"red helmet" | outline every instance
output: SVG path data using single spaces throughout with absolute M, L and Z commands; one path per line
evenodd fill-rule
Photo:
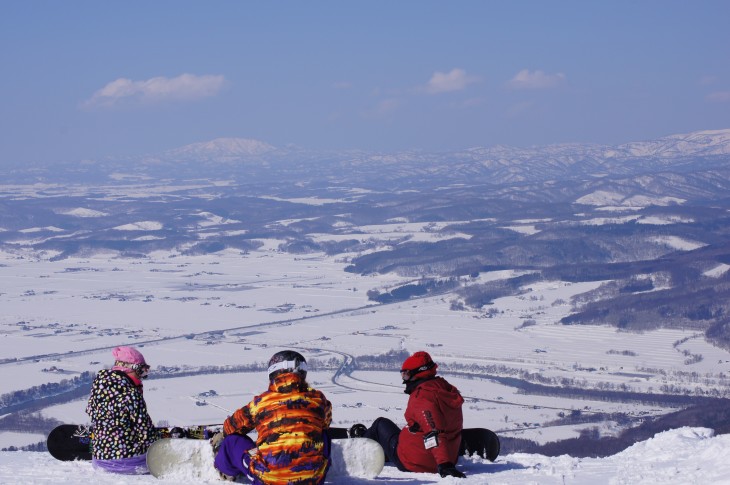
M 435 376 L 438 365 L 434 363 L 430 355 L 424 351 L 418 351 L 406 359 L 403 364 L 400 372 L 404 383 L 414 380 Z

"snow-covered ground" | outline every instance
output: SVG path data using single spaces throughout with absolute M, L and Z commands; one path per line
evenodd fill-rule
M 726 459 L 730 449 L 730 435 L 713 436 L 712 431 L 704 428 L 682 428 L 660 434 L 644 442 L 638 443 L 618 454 L 602 459 L 580 459 L 567 456 L 551 457 L 529 454 L 514 454 L 500 457 L 493 463 L 474 457 L 464 458 L 457 466 L 468 475 L 466 479 L 442 478 L 434 474 L 405 473 L 387 465 L 380 476 L 373 480 L 355 479 L 329 479 L 326 483 L 377 484 L 413 484 L 447 483 L 469 485 L 565 485 L 690 485 L 730 484 L 730 461 Z M 45 485 L 51 483 L 78 484 L 99 483 L 125 485 L 150 484 L 183 484 L 208 483 L 195 476 L 183 477 L 176 475 L 174 480 L 156 479 L 150 476 L 118 476 L 95 470 L 89 462 L 57 462 L 49 454 L 26 452 L 0 452 L 0 483 L 32 485 Z M 216 480 L 209 483 L 222 483 Z
M 640 392 L 658 392 L 662 386 L 727 393 L 730 353 L 709 344 L 697 332 L 665 329 L 635 334 L 604 326 L 563 326 L 558 321 L 571 312 L 570 297 L 595 289 L 600 283 L 541 282 L 528 285 L 523 295 L 500 298 L 482 311 L 453 311 L 453 293 L 385 305 L 374 304 L 366 297 L 370 289 L 388 289 L 411 280 L 393 274 L 364 276 L 345 272 L 348 256 L 294 255 L 277 251 L 279 241 L 266 240 L 260 249 L 244 253 L 230 250 L 201 257 L 162 252 L 138 259 L 122 258 L 110 253 L 52 261 L 51 254 L 0 251 L 0 375 L 3 394 L 64 380 L 111 365 L 110 349 L 120 344 L 139 346 L 153 367 L 153 377 L 145 383 L 145 395 L 152 419 L 159 424 L 181 425 L 218 423 L 265 388 L 265 376 L 260 370 L 163 378 L 154 373 L 160 366 L 190 368 L 262 364 L 280 348 L 296 348 L 321 365 L 310 372 L 309 380 L 332 400 L 334 426 L 347 426 L 386 415 L 400 424 L 406 400 L 397 371 L 342 370 L 352 358 L 396 351 L 428 350 L 466 399 L 464 410 L 467 427 L 488 427 L 503 436 L 527 438 L 543 443 L 577 436 L 589 424 L 568 425 L 551 423 L 567 413 L 625 413 L 634 417 L 669 413 L 667 407 L 525 394 L 474 371 L 470 378 L 448 373 L 450 367 L 472 364 L 499 376 L 529 379 L 571 379 L 574 385 L 593 389 L 617 386 Z M 726 456 L 726 437 L 710 438 L 705 431 L 685 430 L 669 433 L 615 457 L 599 460 L 513 455 L 502 457 L 494 464 L 467 459 L 462 466 L 470 476 L 464 483 L 718 483 L 729 472 L 716 456 Z M 0 453 L 0 483 L 96 482 L 113 483 L 146 483 L 155 479 L 113 477 L 92 470 L 87 463 L 59 463 L 43 453 Z M 41 408 L 41 415 L 71 423 L 86 423 L 85 398 Z M 432 483 L 440 480 L 436 476 L 402 474 L 388 467 L 378 483 Z M 22 446 L 44 440 L 40 434 L 0 431 L 0 447 Z M 409 230 L 422 232 L 425 226 L 398 223 L 380 230 L 380 237 L 409 237 Z M 464 281 L 464 285 L 512 277 L 513 271 L 495 271 Z M 612 422 L 596 424 L 602 434 L 618 433 Z

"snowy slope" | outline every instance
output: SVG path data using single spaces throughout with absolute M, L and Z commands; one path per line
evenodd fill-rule
M 730 448 L 730 435 L 713 436 L 712 430 L 701 428 L 683 428 L 662 433 L 647 441 L 638 443 L 622 452 L 604 459 L 580 459 L 564 456 L 554 458 L 528 454 L 515 454 L 498 458 L 494 464 L 475 458 L 468 458 L 458 465 L 468 475 L 465 480 L 451 478 L 441 479 L 436 475 L 403 473 L 388 465 L 377 480 L 353 480 L 346 483 L 402 484 L 458 483 L 464 485 L 488 484 L 493 485 L 560 484 L 583 485 L 618 484 L 643 485 L 730 484 L 730 462 L 726 459 Z M 201 483 L 197 480 L 157 480 L 150 476 L 117 476 L 94 470 L 89 462 L 58 462 L 45 453 L 21 452 L 1 452 L 0 457 L 0 483 L 21 483 L 29 485 L 55 483 L 81 484 L 96 483 L 129 485 L 153 483 Z

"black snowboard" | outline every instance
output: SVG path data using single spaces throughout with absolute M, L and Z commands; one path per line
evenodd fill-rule
M 62 461 L 83 460 L 91 460 L 92 456 L 91 449 L 91 430 L 88 426 L 69 424 L 65 424 L 55 427 L 49 434 L 46 442 L 49 453 L 55 458 Z
M 482 458 L 486 458 L 490 461 L 494 461 L 498 457 L 500 450 L 500 442 L 498 436 L 491 430 L 484 428 L 467 428 L 462 430 L 462 440 L 460 448 L 460 455 L 469 456 L 475 453 Z M 332 439 L 337 439 L 348 438 L 348 428 L 330 427 L 329 434 Z
M 475 453 L 479 456 L 493 462 L 498 457 L 500 450 L 500 442 L 498 436 L 491 430 L 484 428 L 468 428 L 462 430 L 462 439 L 460 449 L 460 455 L 469 456 Z
M 331 427 L 328 429 L 328 433 L 331 439 L 344 439 L 349 438 L 348 433 L 348 428 L 336 427 Z
M 86 425 L 64 424 L 56 427 L 49 434 L 46 442 L 49 453 L 55 458 L 62 461 L 83 460 L 92 460 L 92 440 L 93 432 L 92 428 Z M 222 425 L 201 425 L 184 428 L 178 427 L 170 427 L 158 428 L 162 438 L 168 438 L 172 437 L 194 439 L 207 439 L 221 429 Z

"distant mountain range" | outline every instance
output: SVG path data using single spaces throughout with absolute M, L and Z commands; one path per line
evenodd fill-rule
M 225 138 L 189 145 L 154 156 L 134 160 L 137 169 L 172 165 L 184 169 L 180 175 L 189 175 L 202 167 L 205 173 L 220 171 L 243 176 L 248 180 L 263 180 L 290 181 L 301 184 L 322 182 L 385 188 L 463 184 L 485 184 L 494 185 L 589 180 L 611 177 L 631 177 L 659 172 L 671 172 L 685 174 L 704 172 L 713 169 L 727 169 L 730 165 L 730 129 L 667 136 L 659 139 L 612 146 L 588 144 L 565 144 L 520 148 L 500 146 L 486 148 L 480 147 L 450 152 L 403 151 L 392 153 L 376 153 L 361 151 L 330 152 L 305 150 L 294 147 L 279 148 L 257 140 L 232 138 Z
M 449 152 L 404 151 L 389 153 L 358 151 L 314 151 L 291 146 L 276 147 L 259 140 L 240 138 L 220 138 L 142 157 L 89 161 L 52 167 L 24 167 L 2 175 L 8 184 L 47 181 L 98 183 L 114 174 L 115 181 L 123 174 L 155 179 L 184 180 L 217 177 L 257 184 L 290 184 L 314 187 L 337 185 L 383 190 L 416 189 L 463 185 L 512 186 L 530 184 L 560 184 L 566 182 L 594 185 L 612 180 L 622 186 L 615 189 L 622 193 L 638 182 L 644 188 L 657 184 L 676 189 L 688 182 L 690 186 L 723 185 L 730 177 L 730 129 L 672 135 L 654 140 L 634 142 L 614 146 L 590 144 L 562 144 L 521 148 L 502 146 L 472 148 Z M 681 191 L 666 196 L 685 198 L 688 193 Z M 650 175 L 654 180 L 637 180 Z M 694 180 L 666 180 L 690 177 Z M 708 187 L 688 190 L 702 192 Z M 661 187 L 651 193 L 662 193 Z
M 585 144 L 560 144 L 534 147 L 526 149 L 501 146 L 489 148 L 477 147 L 458 152 L 458 154 L 468 154 L 481 161 L 512 159 L 522 160 L 549 154 L 556 157 L 570 157 L 576 155 L 599 159 L 616 159 L 642 157 L 649 157 L 666 159 L 699 156 L 730 155 L 730 129 L 703 131 L 673 135 L 649 141 L 632 142 L 616 146 Z M 291 148 L 281 149 L 255 139 L 237 138 L 218 138 L 211 141 L 191 144 L 163 153 L 159 158 L 166 159 L 209 161 L 224 161 L 239 160 L 266 155 L 275 157 L 290 156 L 295 152 Z M 417 152 L 393 153 L 394 158 L 404 157 L 408 158 Z M 383 154 L 371 155 L 364 156 L 383 158 Z M 345 152 L 346 157 L 352 156 L 352 152 Z

